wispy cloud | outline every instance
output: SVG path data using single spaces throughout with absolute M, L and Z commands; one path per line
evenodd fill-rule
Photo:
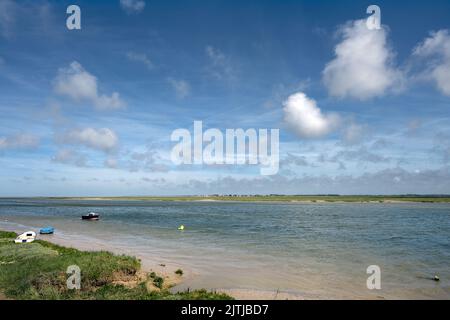
M 147 55 L 143 53 L 129 52 L 127 54 L 127 58 L 131 61 L 140 63 L 144 64 L 147 68 L 147 69 L 151 70 L 154 68 L 154 64 L 153 63 Z
M 228 57 L 219 49 L 212 46 L 208 45 L 205 49 L 206 54 L 210 61 L 210 66 L 207 68 L 211 75 L 219 80 L 227 79 L 228 80 L 232 80 L 234 77 L 234 70 Z
M 13 149 L 26 149 L 38 147 L 40 139 L 36 136 L 31 134 L 15 134 L 17 135 L 7 136 L 0 136 L 0 151 L 2 150 Z
M 131 171 L 137 171 L 144 170 L 142 171 L 161 172 L 166 172 L 170 169 L 167 165 L 162 162 L 162 160 L 157 151 L 150 149 L 145 150 L 147 151 L 141 152 L 135 152 L 131 153 L 130 158 L 128 165 L 128 169 Z
M 52 161 L 54 162 L 66 164 L 74 165 L 78 167 L 87 167 L 86 159 L 85 155 L 82 154 L 76 151 L 67 149 L 63 149 L 58 151 L 56 155 L 52 157 Z
M 123 10 L 129 14 L 138 13 L 139 13 L 143 11 L 146 5 L 145 1 L 141 0 L 120 0 L 120 4 Z
M 353 145 L 357 144 L 361 142 L 366 138 L 368 134 L 368 130 L 367 126 L 358 124 L 353 122 L 346 125 L 346 126 L 343 131 L 343 143 L 347 145 Z
M 6 38 L 10 36 L 12 31 L 12 25 L 14 24 L 15 20 L 16 6 L 15 2 L 14 2 L 10 0 L 1 0 L 0 3 L 0 35 L 1 35 Z
M 177 97 L 177 98 L 181 99 L 185 98 L 190 95 L 191 90 L 190 86 L 188 82 L 184 80 L 179 80 L 172 78 L 168 78 L 168 81 L 174 90 Z

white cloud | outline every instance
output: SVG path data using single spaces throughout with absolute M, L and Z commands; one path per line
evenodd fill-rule
M 66 149 L 62 149 L 64 150 L 59 150 L 57 154 L 52 158 L 52 161 L 60 163 L 69 164 L 76 165 L 74 166 L 81 167 L 86 167 L 87 165 L 85 156 L 75 151 Z
M 127 58 L 131 61 L 142 63 L 150 70 L 151 70 L 155 67 L 154 66 L 152 62 L 148 57 L 146 54 L 133 52 L 128 52 L 127 54 Z
M 392 66 L 392 61 L 394 54 L 387 44 L 387 38 L 388 32 L 385 26 L 378 30 L 368 30 L 365 20 L 356 20 L 346 24 L 339 29 L 339 33 L 342 37 L 342 41 L 335 47 L 335 58 L 327 64 L 323 72 L 323 80 L 331 95 L 342 98 L 349 97 L 364 100 L 385 94 L 389 90 L 400 88 L 402 84 L 403 78 L 402 74 Z
M 109 96 L 99 94 L 98 89 L 97 78 L 85 70 L 80 63 L 73 61 L 68 68 L 61 68 L 54 82 L 54 89 L 58 94 L 67 96 L 76 101 L 90 101 L 98 109 L 106 110 L 107 109 L 118 109 L 124 107 L 125 103 L 121 99 L 119 93 L 114 92 Z
M 190 93 L 190 87 L 189 83 L 184 80 L 178 80 L 171 78 L 169 78 L 168 81 L 171 85 L 175 91 L 177 98 L 183 99 L 183 98 L 187 97 Z
M 437 32 L 432 32 L 429 37 L 416 47 L 413 52 L 413 55 L 424 58 L 431 58 L 428 65 L 428 69 L 426 72 L 427 77 L 436 83 L 437 88 L 445 95 L 450 96 L 450 34 L 449 30 L 440 30 Z
M 146 4 L 145 1 L 141 0 L 120 0 L 120 4 L 123 9 L 129 14 L 134 13 L 138 13 L 142 12 L 145 7 Z
M 29 134 L 18 134 L 16 135 L 7 137 L 3 136 L 2 138 L 0 135 L 0 152 L 1 150 L 12 149 L 23 149 L 34 148 L 38 146 L 39 144 L 39 138 L 33 135 Z
M 61 141 L 64 143 L 76 144 L 83 145 L 89 148 L 106 152 L 110 152 L 117 148 L 118 144 L 118 138 L 115 132 L 108 128 L 95 129 L 93 128 L 85 128 L 83 129 L 78 129 L 72 130 L 68 132 L 62 136 Z
M 300 92 L 290 96 L 284 103 L 284 120 L 300 137 L 309 138 L 316 138 L 321 137 L 331 132 L 337 128 L 340 120 L 339 116 L 335 114 L 323 114 L 317 106 L 316 101 L 307 97 L 305 93 Z

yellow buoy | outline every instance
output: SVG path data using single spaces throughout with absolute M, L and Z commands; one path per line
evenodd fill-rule
M 178 228 L 178 230 L 184 230 L 185 226 L 184 228 L 184 225 L 180 225 Z

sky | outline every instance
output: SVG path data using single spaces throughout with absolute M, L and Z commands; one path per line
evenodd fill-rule
M 108 196 L 133 195 L 265 194 L 450 194 L 450 1 L 321 1 L 217 0 L 167 1 L 135 0 L 88 1 L 0 0 L 0 196 Z M 170 137 L 176 129 L 193 130 L 194 121 L 202 121 L 204 129 L 279 129 L 279 171 L 273 175 L 261 175 L 259 165 L 176 164 L 170 159 L 175 143 Z M 78 5 L 81 11 L 81 29 L 69 30 L 66 25 L 68 5 Z M 381 9 L 381 24 L 379 29 L 368 28 L 366 9 L 374 3 Z

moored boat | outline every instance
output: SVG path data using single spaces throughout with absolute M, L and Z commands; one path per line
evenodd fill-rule
M 87 215 L 83 215 L 81 218 L 83 219 L 81 220 L 88 220 L 95 221 L 99 220 L 100 216 L 99 214 L 92 212 Z
M 46 228 L 41 228 L 40 230 L 40 234 L 53 234 L 54 232 L 54 228 L 52 227 L 44 227 Z
M 36 233 L 32 231 L 28 231 L 18 236 L 14 241 L 16 243 L 28 243 L 33 242 L 36 238 Z

